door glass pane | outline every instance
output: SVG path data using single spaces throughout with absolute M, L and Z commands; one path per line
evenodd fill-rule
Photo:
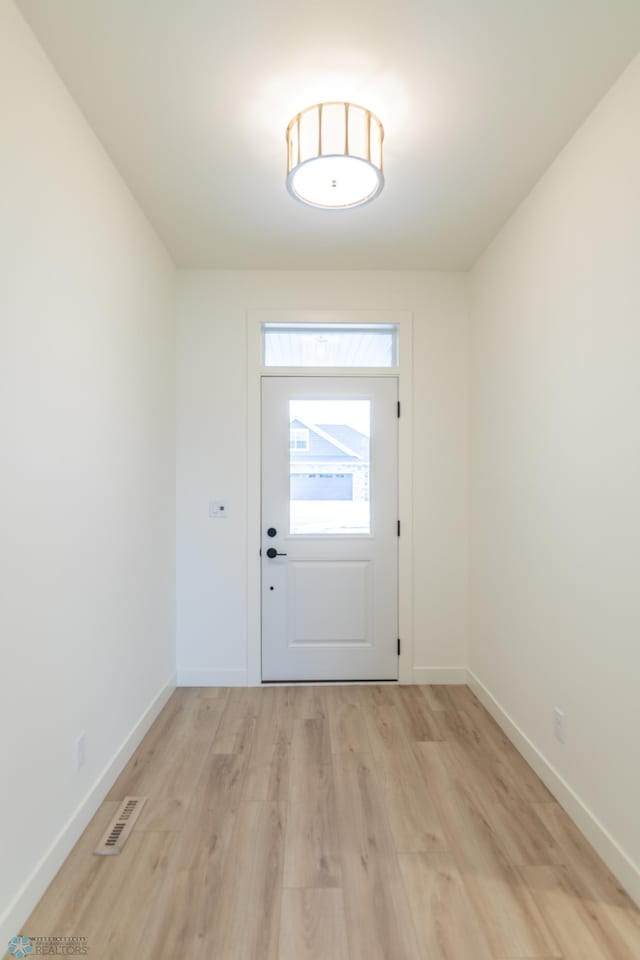
M 290 515 L 290 533 L 300 535 L 327 534 L 369 534 L 371 529 L 370 516 L 370 400 L 293 400 L 289 401 Z
M 388 368 L 397 366 L 398 344 L 398 326 L 389 324 L 330 324 L 310 325 L 264 324 L 263 331 L 264 366 L 269 367 L 329 367 L 336 368 L 347 367 Z

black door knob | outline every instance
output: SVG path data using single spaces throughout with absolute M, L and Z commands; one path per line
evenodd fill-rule
M 267 535 L 271 538 L 275 537 L 277 534 L 277 529 L 273 527 L 269 527 L 267 531 Z
M 269 559 L 273 559 L 279 556 L 286 556 L 286 553 L 280 553 L 273 547 L 267 549 L 266 554 Z

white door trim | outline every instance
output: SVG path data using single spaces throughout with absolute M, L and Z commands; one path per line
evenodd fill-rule
M 327 377 L 398 377 L 401 412 L 398 428 L 399 510 L 401 525 L 398 560 L 399 584 L 399 629 L 401 644 L 399 667 L 399 682 L 409 683 L 413 681 L 413 442 L 412 413 L 413 385 L 412 314 L 408 311 L 382 310 L 249 310 L 247 314 L 247 435 L 248 439 L 247 514 L 247 684 L 251 686 L 261 685 L 261 569 L 260 560 L 261 532 L 261 379 L 266 376 Z M 379 368 L 266 368 L 262 366 L 262 323 L 301 323 L 393 323 L 399 326 L 399 366 L 391 369 Z

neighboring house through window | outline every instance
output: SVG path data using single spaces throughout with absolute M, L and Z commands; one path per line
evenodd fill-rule
M 290 428 L 290 450 L 299 451 L 309 451 L 309 430 L 305 428 Z
M 311 501 L 367 501 L 369 497 L 369 438 L 347 424 L 307 424 L 296 416 L 290 424 L 291 499 Z

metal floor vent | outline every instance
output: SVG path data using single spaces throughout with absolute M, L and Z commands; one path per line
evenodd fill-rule
M 116 815 L 103 836 L 99 845 L 94 851 L 94 855 L 111 856 L 120 854 L 138 818 L 147 799 L 146 797 L 126 797 L 122 803 Z

